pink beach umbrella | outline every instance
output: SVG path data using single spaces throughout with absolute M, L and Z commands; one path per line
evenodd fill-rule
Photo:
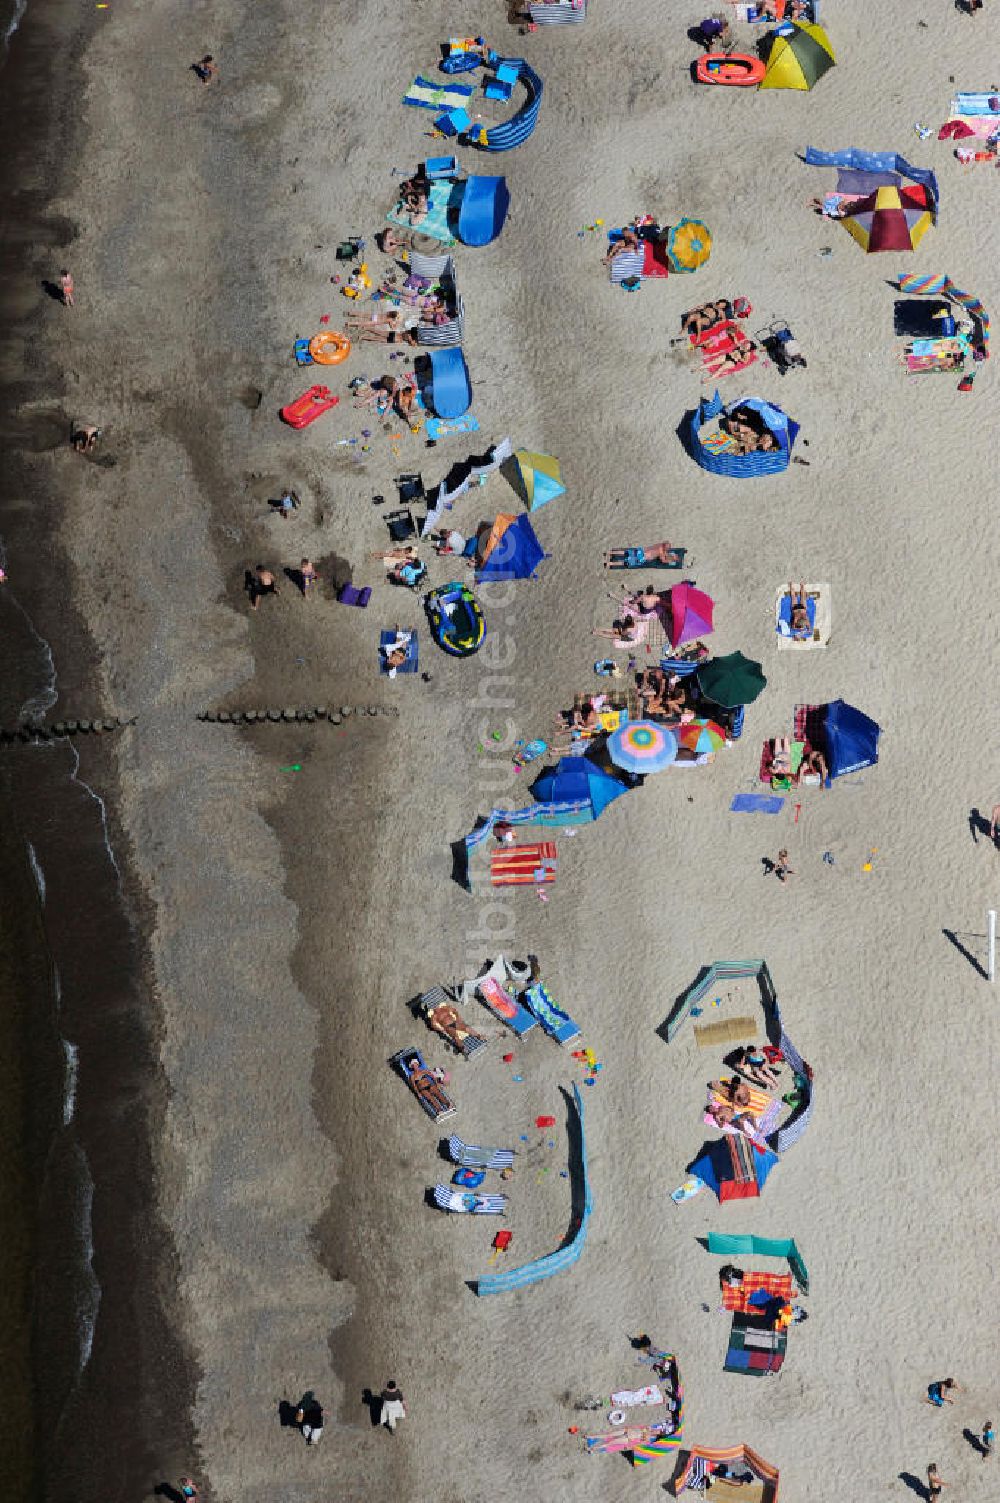
M 670 590 L 667 632 L 671 645 L 676 647 L 712 632 L 714 603 L 711 597 L 691 584 L 683 583 Z

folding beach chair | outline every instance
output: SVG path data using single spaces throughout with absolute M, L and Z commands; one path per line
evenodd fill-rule
M 449 1185 L 436 1184 L 433 1188 L 433 1201 L 440 1209 L 455 1213 L 467 1213 L 483 1215 L 504 1215 L 507 1200 L 507 1196 L 464 1191 Z
M 566 1044 L 579 1038 L 581 1032 L 577 1024 L 555 1003 L 547 989 L 542 983 L 536 982 L 523 993 L 524 1004 L 532 1012 L 547 1034 L 561 1044 Z
M 430 1027 L 454 1049 L 468 1059 L 472 1059 L 487 1047 L 487 1039 L 468 1027 L 457 1011 L 454 1000 L 441 986 L 437 986 L 422 994 L 419 1000 L 419 1007 Z M 451 1012 L 458 1020 L 457 1031 L 453 1018 L 450 1027 L 443 1020 Z
M 490 1148 L 464 1143 L 456 1134 L 448 1138 L 448 1151 L 452 1161 L 461 1166 L 500 1170 L 513 1167 L 514 1157 L 514 1150 L 498 1148 Z
M 418 527 L 411 510 L 407 507 L 400 507 L 386 514 L 384 518 L 392 541 L 396 543 L 404 542 L 411 538 L 418 536 Z

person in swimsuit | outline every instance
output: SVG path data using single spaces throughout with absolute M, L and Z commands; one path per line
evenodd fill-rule
M 636 593 L 625 592 L 617 605 L 623 615 L 633 616 L 638 620 L 650 620 L 658 614 L 662 603 L 659 592 L 651 585 L 647 585 L 644 589 Z M 608 597 L 614 599 L 613 595 Z
M 191 66 L 204 85 L 219 77 L 219 69 L 212 56 L 208 54 Z
M 250 582 L 249 590 L 251 607 L 255 612 L 258 608 L 260 597 L 270 594 L 277 596 L 279 592 L 274 573 L 259 563 Z
M 778 1082 L 779 1076 L 762 1051 L 746 1046 L 737 1051 L 735 1068 L 742 1070 L 754 1083 L 764 1089 L 773 1088 Z
M 346 325 L 352 336 L 356 335 L 363 340 L 385 342 L 391 344 L 402 343 L 413 345 L 418 343 L 416 332 L 412 329 L 404 327 L 402 311 L 398 309 L 391 309 L 381 316 L 377 315 L 367 318 L 359 314 L 347 314 Z
M 995 1444 L 995 1433 L 992 1420 L 987 1420 L 983 1427 L 980 1444 L 983 1457 L 984 1460 L 991 1456 L 993 1452 Z
M 940 1498 L 943 1488 L 950 1485 L 941 1478 L 936 1463 L 930 1463 L 927 1469 L 927 1492 L 929 1501 Z
M 74 307 L 74 297 L 75 291 L 73 278 L 70 272 L 66 269 L 60 270 L 60 287 L 62 295 L 63 306 Z
M 790 623 L 793 634 L 804 636 L 811 635 L 812 629 L 809 617 L 807 592 L 804 582 L 800 583 L 797 593 L 791 581 L 788 587 L 790 603 Z
M 604 554 L 604 567 L 613 569 L 634 568 L 657 563 L 672 567 L 680 567 L 683 563 L 683 551 L 672 549 L 670 543 L 665 541 L 643 547 L 613 549 Z
M 101 437 L 101 429 L 96 425 L 79 422 L 74 425 L 71 437 L 71 442 L 75 451 L 79 453 L 91 453 Z
M 944 1403 L 954 1404 L 952 1394 L 961 1391 L 960 1387 L 952 1377 L 938 1382 L 932 1382 L 928 1387 L 926 1401 L 936 1407 L 942 1407 Z
M 639 238 L 635 229 L 630 227 L 624 227 L 621 233 L 621 237 L 610 245 L 607 253 L 602 259 L 603 264 L 610 266 L 616 257 L 626 252 L 634 252 L 639 250 Z
M 628 647 L 645 640 L 648 634 L 649 620 L 637 620 L 633 617 L 627 615 L 612 624 L 612 628 L 598 628 L 593 630 L 592 635 L 610 640 L 615 647 Z
M 430 1069 L 421 1066 L 417 1058 L 413 1056 L 404 1061 L 411 1086 L 422 1101 L 427 1101 L 438 1115 L 449 1110 L 450 1104 L 442 1091 L 440 1083 Z
M 299 582 L 302 593 L 305 598 L 309 598 L 315 587 L 318 577 L 317 571 L 309 558 L 302 558 L 299 571 Z

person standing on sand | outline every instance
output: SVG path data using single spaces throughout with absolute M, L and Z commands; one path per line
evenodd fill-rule
M 73 278 L 70 272 L 66 269 L 60 270 L 60 287 L 62 295 L 62 301 L 64 306 L 71 307 L 75 306 L 74 299 L 75 288 Z
M 774 872 L 780 882 L 784 883 L 789 875 L 795 875 L 794 869 L 789 865 L 789 854 L 787 850 L 783 848 L 778 852 L 776 860 L 774 864 Z
M 208 54 L 191 66 L 204 85 L 219 77 L 219 69 L 211 54 Z
M 302 1396 L 295 1414 L 295 1420 L 308 1445 L 317 1445 L 322 1435 L 324 1420 L 324 1414 L 322 1406 L 315 1396 L 312 1390 L 307 1390 Z
M 252 578 L 250 590 L 251 608 L 256 612 L 261 597 L 268 594 L 279 595 L 278 586 L 273 572 L 262 565 L 257 564 L 255 574 Z
M 983 1427 L 981 1439 L 981 1447 L 984 1460 L 993 1455 L 995 1441 L 995 1434 L 992 1420 L 987 1420 Z
M 180 1478 L 179 1483 L 179 1490 L 182 1497 L 186 1500 L 190 1499 L 197 1503 L 199 1496 L 199 1492 L 197 1487 L 189 1477 L 185 1476 Z
M 931 1503 L 940 1497 L 943 1488 L 951 1485 L 940 1478 L 936 1463 L 930 1463 L 927 1469 L 927 1495 Z
M 316 585 L 318 574 L 309 558 L 301 558 L 299 575 L 301 588 L 304 598 L 309 598 Z
M 404 1398 L 395 1381 L 390 1379 L 381 1393 L 382 1408 L 381 1413 L 381 1424 L 394 1433 L 398 1421 L 407 1417 L 407 1412 Z
M 998 827 L 1000 829 L 1000 804 L 995 804 L 991 810 L 990 825 L 989 835 L 995 846 L 997 842 Z

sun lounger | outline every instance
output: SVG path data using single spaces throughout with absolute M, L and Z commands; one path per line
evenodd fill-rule
M 456 1109 L 437 1080 L 427 1066 L 420 1051 L 414 1047 L 400 1050 L 390 1061 L 400 1072 L 429 1116 L 437 1123 L 455 1114 Z
M 573 1020 L 560 1008 L 554 1002 L 546 987 L 541 982 L 537 982 L 523 992 L 523 1000 L 525 1005 L 537 1019 L 547 1034 L 561 1044 L 566 1044 L 580 1037 L 580 1030 Z
M 422 995 L 419 1004 L 421 1010 L 430 1027 L 466 1058 L 473 1058 L 487 1047 L 487 1040 L 466 1025 L 450 996 L 438 985 Z
M 436 1184 L 433 1189 L 434 1203 L 442 1210 L 457 1213 L 467 1213 L 485 1215 L 504 1215 L 507 1200 L 507 1196 L 464 1191 L 448 1185 Z
M 465 1167 L 501 1170 L 513 1167 L 514 1157 L 514 1149 L 490 1148 L 464 1143 L 456 1134 L 448 1138 L 448 1152 L 453 1162 Z
M 487 975 L 478 979 L 475 984 L 478 993 L 491 1012 L 509 1027 L 518 1037 L 522 1037 L 536 1025 L 536 1020 L 499 981 L 495 976 Z
M 557 848 L 554 842 L 540 842 L 535 844 L 510 846 L 491 853 L 491 882 L 493 886 L 530 885 L 549 883 L 555 880 L 556 870 Z

